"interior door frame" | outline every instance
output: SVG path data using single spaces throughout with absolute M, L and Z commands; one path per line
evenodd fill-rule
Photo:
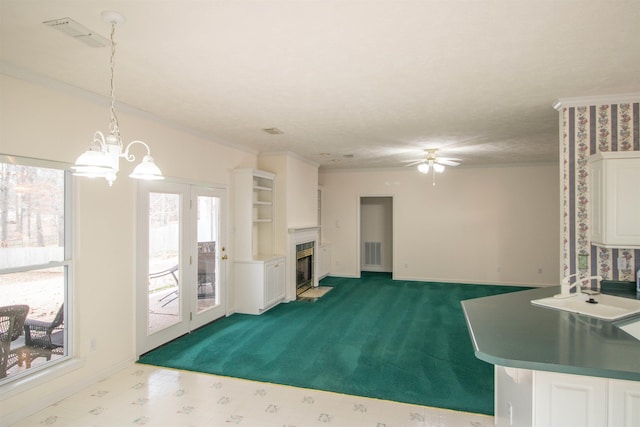
M 221 290 L 220 307 L 215 318 L 207 318 L 203 316 L 194 315 L 194 300 L 197 305 L 197 239 L 194 221 L 197 214 L 197 207 L 193 206 L 198 194 L 222 192 L 220 212 L 220 246 L 228 247 L 228 186 L 205 184 L 179 180 L 165 181 L 142 181 L 138 183 L 137 190 L 136 217 L 136 233 L 135 312 L 136 326 L 135 343 L 137 357 L 218 318 L 228 315 L 228 275 L 227 262 L 220 262 L 220 255 L 216 261 L 220 264 L 220 285 Z M 148 334 L 148 316 L 149 306 L 148 291 L 149 261 L 148 256 L 149 250 L 148 217 L 149 211 L 148 196 L 151 192 L 180 194 L 180 215 L 179 274 L 180 292 L 179 305 L 180 319 L 177 323 L 152 334 Z M 184 284 L 195 284 L 190 288 Z M 196 263 L 191 262 L 195 259 Z
M 387 198 L 391 199 L 391 214 L 392 218 L 391 233 L 392 246 L 391 251 L 392 256 L 391 269 L 392 279 L 395 278 L 396 270 L 396 244 L 395 246 L 396 223 L 397 219 L 395 213 L 395 196 L 392 194 L 358 194 L 357 211 L 357 218 L 356 231 L 357 235 L 356 242 L 357 277 L 360 278 L 362 275 L 362 266 L 361 262 L 362 258 L 362 245 L 363 245 L 361 233 L 362 221 L 362 203 L 363 199 L 372 198 Z

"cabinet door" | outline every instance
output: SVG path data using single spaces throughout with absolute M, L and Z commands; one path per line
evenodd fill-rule
M 282 301 L 285 297 L 285 284 L 286 276 L 285 259 L 279 260 L 275 267 L 275 276 L 274 274 L 275 282 L 275 295 L 276 301 Z
M 533 390 L 532 381 L 533 373 L 531 370 L 512 368 L 495 365 L 495 411 L 494 422 L 496 427 L 518 426 L 523 427 L 531 427 L 532 423 L 532 410 Z
M 608 175 L 607 192 L 607 208 L 609 211 L 607 217 L 607 229 L 610 235 L 609 240 L 614 243 L 626 246 L 640 247 L 640 204 L 640 192 L 638 188 L 640 184 L 640 159 L 620 159 L 615 162 L 615 166 Z
M 320 264 L 319 278 L 325 277 L 330 274 L 331 258 L 331 247 L 326 244 L 321 246 L 320 247 L 320 253 L 319 266 Z
M 265 265 L 265 300 L 263 308 L 267 308 L 274 304 L 276 300 L 276 288 L 277 272 L 278 266 L 277 262 L 270 262 Z
M 637 188 L 640 183 L 640 154 L 636 152 L 615 152 L 613 153 L 598 153 L 592 157 L 590 167 L 590 193 L 591 237 L 593 243 L 599 245 L 607 247 L 619 247 L 640 248 L 640 223 L 637 219 L 640 215 L 640 193 Z
M 278 259 L 265 264 L 265 303 L 264 308 L 268 308 L 278 302 L 284 299 L 285 289 L 285 259 Z
M 608 409 L 609 426 L 624 427 L 640 426 L 640 382 L 633 381 L 613 380 L 609 380 L 609 411 Z
M 608 380 L 604 378 L 591 377 L 536 371 L 534 375 L 534 427 L 562 427 L 566 426 L 585 427 L 599 427 L 607 425 L 607 396 Z

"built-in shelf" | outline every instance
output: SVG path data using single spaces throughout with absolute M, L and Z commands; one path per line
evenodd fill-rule
M 252 169 L 240 169 L 234 171 L 235 219 L 235 308 L 238 313 L 259 314 L 276 305 L 284 299 L 285 291 L 286 263 L 284 255 L 274 255 L 274 189 L 275 175 L 269 172 Z
M 251 169 L 239 169 L 234 171 L 235 216 L 236 242 L 236 260 L 255 260 L 262 256 L 274 253 L 274 190 L 275 174 L 261 170 Z

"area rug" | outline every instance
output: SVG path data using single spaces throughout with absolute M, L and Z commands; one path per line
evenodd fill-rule
M 293 386 L 484 414 L 493 414 L 494 390 L 493 366 L 476 358 L 460 304 L 462 300 L 526 289 L 516 287 L 404 281 L 394 281 L 389 274 L 367 273 L 361 279 L 341 278 L 324 278 L 320 285 L 332 287 L 332 291 L 312 304 L 296 301 L 279 305 L 259 316 L 235 314 L 205 326 L 141 357 L 139 362 L 148 364 Z
M 332 287 L 324 286 L 319 286 L 317 287 L 308 289 L 308 290 L 299 295 L 300 298 L 315 299 L 320 298 L 333 289 Z

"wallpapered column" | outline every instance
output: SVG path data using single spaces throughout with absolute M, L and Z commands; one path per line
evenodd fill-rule
M 599 152 L 628 151 L 640 151 L 639 132 L 639 103 L 625 103 L 587 106 L 565 107 L 560 111 L 561 129 L 561 180 L 563 188 L 561 204 L 563 212 L 562 230 L 562 277 L 579 272 L 581 276 L 599 275 L 608 280 L 635 281 L 635 272 L 640 268 L 640 250 L 622 248 L 616 249 L 601 248 L 590 244 L 589 193 L 589 156 Z M 616 261 L 619 256 L 625 257 L 631 266 L 636 266 L 631 270 L 618 270 Z M 589 262 L 580 264 L 580 258 Z

